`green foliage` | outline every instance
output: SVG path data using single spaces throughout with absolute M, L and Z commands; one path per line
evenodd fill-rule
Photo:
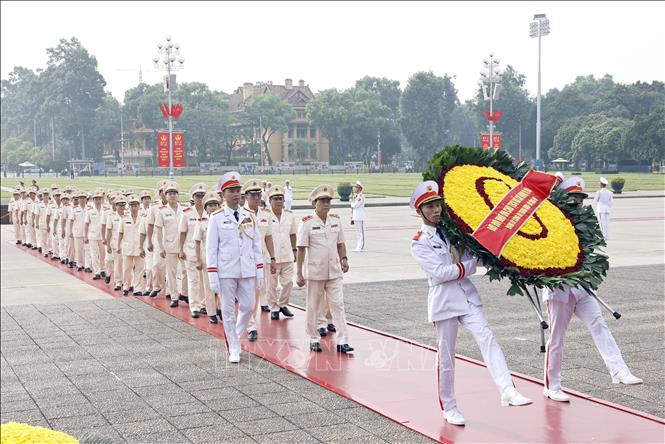
M 440 223 L 454 245 L 462 251 L 469 251 L 484 264 L 488 270 L 487 275 L 491 280 L 509 279 L 511 283 L 508 295 L 525 294 L 528 287 L 538 287 L 560 288 L 564 285 L 580 286 L 587 290 L 598 289 L 609 267 L 608 257 L 599 251 L 605 244 L 593 209 L 589 206 L 578 207 L 576 200 L 563 191 L 557 190 L 551 194 L 549 200 L 571 218 L 582 247 L 584 256 L 582 266 L 578 271 L 556 276 L 537 275 L 523 276 L 516 267 L 504 267 L 498 258 L 488 251 L 469 234 L 464 233 L 446 211 L 445 195 L 442 204 L 444 208 Z M 491 152 L 476 148 L 469 148 L 456 145 L 445 148 L 437 153 L 431 160 L 423 174 L 423 180 L 433 180 L 438 182 L 441 172 L 455 165 L 471 164 L 491 167 L 517 180 L 521 180 L 529 169 L 526 163 L 515 165 L 509 155 L 502 151 Z
M 266 159 L 268 164 L 272 165 L 272 161 L 268 148 L 268 141 L 273 134 L 278 131 L 287 132 L 289 122 L 295 119 L 297 115 L 291 106 L 285 101 L 271 92 L 252 97 L 246 104 L 246 112 L 248 117 L 258 129 L 260 127 L 262 131 L 260 135 L 265 151 Z

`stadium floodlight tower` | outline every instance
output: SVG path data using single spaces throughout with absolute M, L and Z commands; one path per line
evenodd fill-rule
M 160 43 L 157 45 L 158 51 L 158 55 L 153 58 L 155 68 L 166 71 L 165 82 L 165 88 L 168 93 L 168 121 L 169 143 L 169 176 L 172 180 L 174 176 L 173 147 L 173 118 L 171 114 L 172 104 L 172 96 L 171 92 L 175 85 L 175 74 L 171 73 L 184 68 L 184 58 L 178 57 L 180 53 L 180 46 L 173 43 L 170 36 L 166 36 L 166 43 Z
M 493 116 L 493 101 L 498 99 L 500 88 L 500 83 L 502 79 L 502 73 L 498 67 L 500 62 L 498 58 L 495 58 L 494 54 L 490 53 L 489 59 L 483 59 L 484 69 L 480 74 L 482 82 L 487 85 L 483 85 L 483 95 L 485 101 L 489 101 L 490 111 L 490 116 Z M 494 121 L 490 119 L 489 124 L 489 145 L 490 149 L 493 148 L 493 143 Z
M 534 38 L 538 37 L 538 74 L 537 97 L 537 110 L 536 133 L 536 157 L 535 166 L 537 170 L 542 167 L 540 152 L 541 144 L 541 37 L 550 33 L 550 26 L 546 14 L 535 14 L 533 20 L 530 24 L 530 37 Z

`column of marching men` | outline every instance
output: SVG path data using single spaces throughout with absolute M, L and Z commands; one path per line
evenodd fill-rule
M 56 185 L 46 188 L 17 186 L 13 191 L 9 209 L 18 245 L 35 250 L 47 257 L 81 273 L 91 273 L 93 280 L 100 280 L 124 296 L 167 297 L 173 310 L 182 303 L 190 309 L 192 319 L 205 315 L 211 324 L 223 324 L 230 362 L 240 362 L 240 340 L 245 336 L 250 342 L 258 340 L 260 334 L 258 318 L 265 315 L 274 321 L 295 316 L 288 306 L 293 285 L 307 286 L 306 336 L 311 352 L 321 352 L 320 339 L 331 332 L 337 332 L 337 352 L 348 353 L 353 351 L 348 341 L 343 299 L 342 275 L 349 270 L 342 224 L 338 215 L 329 213 L 334 190 L 328 185 L 317 186 L 308 197 L 314 211 L 297 221 L 291 210 L 292 189 L 288 182 L 282 187 L 255 178 L 242 182 L 238 172 L 224 174 L 215 187 L 210 188 L 204 183 L 195 183 L 184 196 L 177 181 L 159 180 L 153 193 L 131 189 L 82 191 L 71 187 L 61 189 Z

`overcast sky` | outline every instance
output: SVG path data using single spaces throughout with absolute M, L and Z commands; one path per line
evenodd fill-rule
M 178 74 L 179 82 L 202 81 L 214 89 L 231 92 L 244 82 L 269 81 L 282 85 L 285 78 L 302 79 L 315 91 L 331 88 L 346 89 L 364 75 L 383 76 L 400 81 L 402 89 L 413 72 L 424 70 L 454 76 L 461 101 L 473 96 L 484 58 L 492 51 L 504 66 L 510 64 L 526 76 L 528 89 L 534 96 L 537 88 L 537 39 L 529 38 L 529 23 L 535 13 L 547 13 L 552 33 L 542 39 L 542 89 L 561 88 L 579 75 L 612 75 L 617 82 L 665 80 L 665 2 L 655 2 L 264 2 L 13 2 L 1 1 L 1 75 L 4 80 L 16 65 L 35 69 L 46 66 L 46 48 L 56 46 L 60 38 L 77 37 L 98 61 L 98 67 L 113 95 L 122 101 L 125 91 L 137 84 L 140 66 L 146 83 L 157 83 L 163 74 L 154 70 L 151 59 L 156 55 L 156 45 L 169 35 L 180 45 L 186 68 Z

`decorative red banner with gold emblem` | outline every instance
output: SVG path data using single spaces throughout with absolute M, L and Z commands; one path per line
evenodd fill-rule
M 158 134 L 158 167 L 169 167 L 169 133 L 161 130 Z
M 174 167 L 184 167 L 185 165 L 184 135 L 184 132 L 173 132 L 173 163 Z
M 492 148 L 496 150 L 501 148 L 502 142 L 502 133 L 496 133 L 492 135 Z M 481 147 L 486 150 L 490 147 L 490 135 L 487 133 L 481 133 Z
M 506 244 L 520 229 L 548 197 L 557 181 L 557 177 L 546 173 L 531 170 L 524 177 L 519 185 L 509 191 L 492 210 L 473 233 L 473 237 L 490 252 L 496 256 L 500 256 Z

